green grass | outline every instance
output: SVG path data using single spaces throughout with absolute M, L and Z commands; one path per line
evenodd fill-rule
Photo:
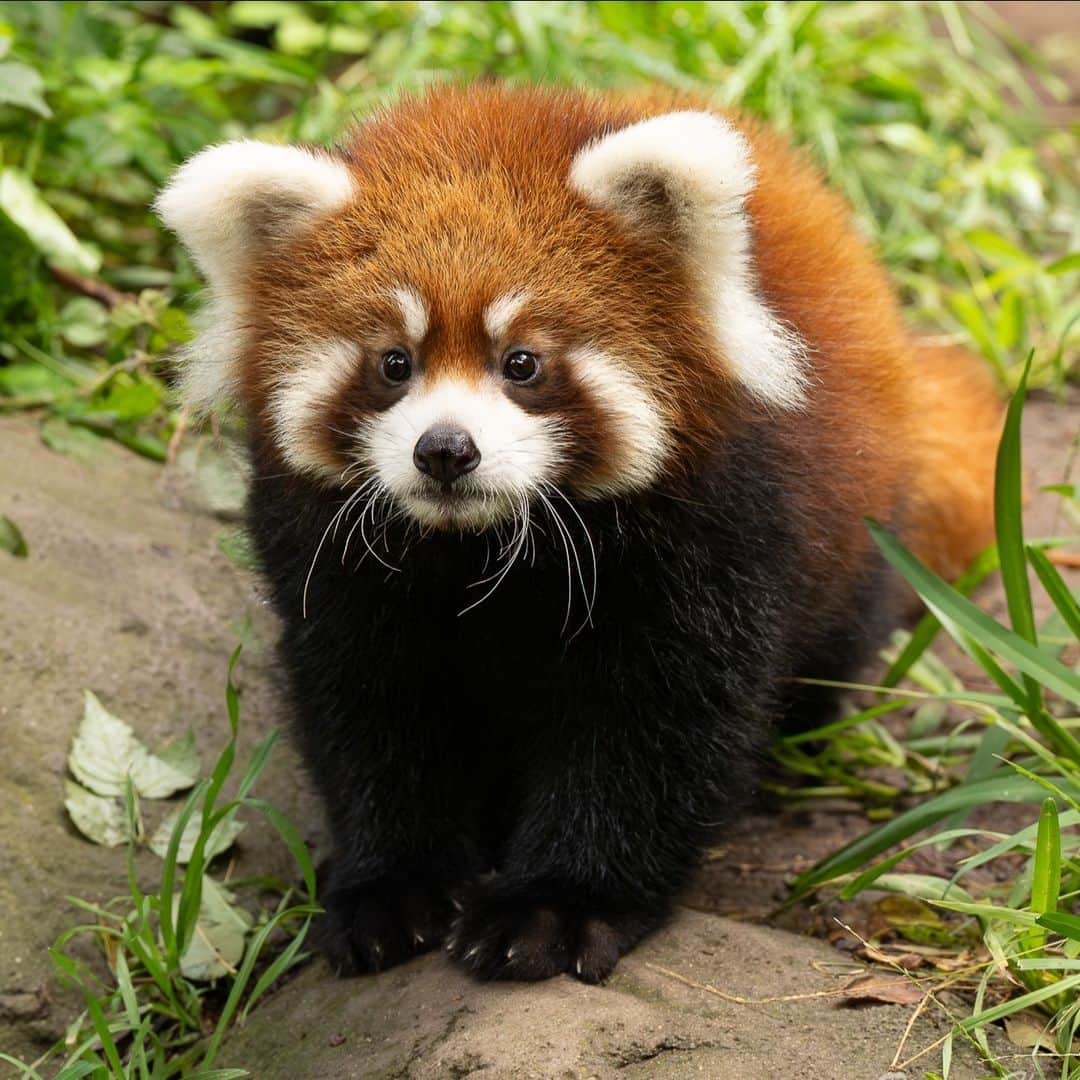
M 49 444 L 75 453 L 108 436 L 155 460 L 165 458 L 175 428 L 165 356 L 190 335 L 187 315 L 198 283 L 190 262 L 153 221 L 147 205 L 176 163 L 208 143 L 242 135 L 328 143 L 357 115 L 432 80 L 486 76 L 607 86 L 637 85 L 646 80 L 710 93 L 716 100 L 766 117 L 807 149 L 851 200 L 861 224 L 895 274 L 914 325 L 958 336 L 982 353 L 1003 385 L 1014 385 L 1024 354 L 1036 348 L 1035 384 L 1059 387 L 1075 373 L 1080 330 L 1080 218 L 1073 166 L 1080 147 L 1075 130 L 1047 130 L 1017 60 L 1026 61 L 1051 94 L 1061 92 L 1060 80 L 1010 36 L 987 8 L 949 3 L 262 3 L 109 3 L 4 3 L 0 16 L 0 410 L 32 409 L 50 419 Z
M 195 785 L 178 813 L 163 859 L 157 888 L 146 893 L 139 885 L 135 849 L 143 838 L 137 797 L 129 777 L 127 795 L 128 821 L 127 893 L 102 906 L 72 897 L 68 901 L 91 918 L 62 933 L 49 951 L 59 980 L 80 990 L 86 1008 L 68 1027 L 65 1038 L 38 1061 L 26 1064 L 0 1052 L 0 1060 L 15 1066 L 26 1080 L 42 1080 L 44 1066 L 56 1080 L 164 1080 L 182 1076 L 197 1080 L 231 1080 L 249 1075 L 245 1070 L 213 1067 L 228 1027 L 243 1019 L 274 982 L 308 956 L 301 951 L 317 908 L 315 874 L 310 855 L 294 826 L 274 807 L 251 793 L 275 746 L 276 732 L 262 739 L 241 771 L 238 766 L 239 697 L 232 678 L 240 648 L 230 660 L 226 692 L 229 737 L 209 775 Z M 292 855 L 304 889 L 274 884 L 279 897 L 273 911 L 262 911 L 255 924 L 237 899 L 210 875 L 214 831 L 244 809 L 259 814 L 273 827 Z M 84 938 L 99 945 L 103 963 L 88 966 L 70 947 Z M 237 964 L 225 960 L 221 924 L 232 930 Z M 193 818 L 199 823 L 190 853 L 182 859 L 180 851 Z M 223 797 L 226 784 L 236 787 L 232 797 Z
M 1068 1051 L 1080 1010 L 1080 950 L 1070 910 L 1080 890 L 1077 677 L 1061 652 L 1080 635 L 1080 609 L 1048 555 L 1053 540 L 1024 538 L 1020 526 L 1019 411 L 1028 386 L 1060 391 L 1077 376 L 1080 339 L 1080 207 L 1075 175 L 1080 139 L 1077 127 L 1047 127 L 1021 65 L 1053 96 L 1062 82 L 980 3 L 512 3 L 110 3 L 0 3 L 0 410 L 37 416 L 43 441 L 58 452 L 90 458 L 104 438 L 159 461 L 185 436 L 170 393 L 169 353 L 187 339 L 199 281 L 190 262 L 148 213 L 149 201 L 177 163 L 208 143 L 243 136 L 330 144 L 353 118 L 436 79 L 487 77 L 613 87 L 655 82 L 698 92 L 766 118 L 807 149 L 843 193 L 898 283 L 912 325 L 965 343 L 982 355 L 1003 389 L 1019 389 L 998 463 L 998 543 L 953 587 L 938 580 L 876 526 L 875 539 L 928 605 L 928 613 L 910 635 L 899 635 L 874 703 L 823 731 L 783 739 L 775 751 L 788 773 L 777 788 L 793 798 L 848 796 L 882 823 L 799 878 L 792 897 L 883 889 L 970 910 L 967 924 L 943 924 L 960 952 L 975 919 L 983 950 L 970 992 L 971 1012 L 954 1030 L 991 1057 L 986 1027 L 1031 1005 L 1044 1014 L 1059 1055 Z M 270 746 L 258 750 L 233 799 L 224 800 L 223 783 L 235 770 L 235 695 L 230 688 L 231 738 L 217 766 L 184 806 L 188 818 L 203 812 L 197 856 L 181 874 L 175 833 L 157 890 L 143 895 L 131 875 L 129 893 L 71 933 L 107 943 L 108 978 L 78 966 L 58 943 L 57 965 L 87 996 L 61 1076 L 211 1076 L 220 1035 L 264 992 L 276 967 L 297 961 L 311 908 L 290 898 L 254 931 L 237 974 L 210 993 L 180 970 L 200 909 L 208 828 L 243 805 L 267 816 L 291 845 L 311 891 L 310 864 L 285 822 L 247 792 Z M 973 844 L 952 884 L 909 871 L 905 856 Z M 932 651 L 943 631 L 965 648 L 986 674 L 988 688 L 968 688 Z M 1032 804 L 1030 822 L 1011 834 L 967 823 L 992 799 Z M 997 624 L 967 600 L 978 583 L 1000 569 L 1007 590 L 1009 625 Z M 0 549 L 26 555 L 18 525 L 0 504 Z M 1001 859 L 1021 867 L 1004 885 L 987 886 L 977 871 Z M 1044 590 L 1057 614 L 1040 627 L 1032 615 L 1031 587 Z M 282 923 L 293 927 L 291 952 L 265 951 Z M 222 546 L 242 560 L 241 539 L 229 533 Z M 1063 1078 L 1080 1074 L 1064 1055 L 1055 1064 Z M 922 799 L 897 814 L 897 799 Z M 1075 508 L 1075 489 L 1057 492 Z
M 978 975 L 971 1014 L 960 1020 L 949 1038 L 968 1037 L 992 1065 L 996 1062 L 985 1033 L 988 1025 L 1033 1009 L 1043 1013 L 1046 1036 L 1038 1075 L 1080 1076 L 1080 1063 L 1072 1046 L 1080 1019 L 1080 919 L 1071 910 L 1080 894 L 1080 681 L 1074 652 L 1080 641 L 1080 607 L 1042 545 L 1025 544 L 1021 520 L 1022 478 L 1020 427 L 1028 370 L 1026 366 L 1010 406 L 998 453 L 995 502 L 997 531 L 996 557 L 985 562 L 1000 565 L 1010 625 L 999 623 L 921 564 L 896 538 L 872 522 L 871 532 L 885 556 L 925 603 L 933 632 L 944 630 L 978 665 L 999 693 L 971 692 L 939 666 L 936 679 L 920 678 L 927 691 L 880 687 L 887 700 L 877 710 L 903 707 L 914 700 L 967 707 L 976 719 L 962 743 L 954 731 L 943 734 L 954 755 L 950 768 L 967 763 L 966 773 L 957 780 L 939 771 L 935 781 L 948 785 L 827 857 L 795 880 L 790 903 L 830 886 L 845 902 L 869 889 L 901 893 L 977 920 L 984 949 L 972 968 Z M 972 812 L 997 801 L 1039 804 L 1028 823 L 1010 834 L 964 824 Z M 905 859 L 930 846 L 942 851 L 962 843 L 967 853 L 950 879 L 903 870 Z M 1030 580 L 1033 576 L 1043 586 L 1056 614 L 1042 629 L 1036 623 Z M 905 659 L 913 675 L 935 635 L 927 630 Z M 973 874 L 996 860 L 1010 860 L 1005 884 Z M 921 757 L 928 750 L 919 737 L 896 743 L 895 764 L 902 767 L 918 741 Z M 858 760 L 854 774 L 874 763 L 848 741 L 846 761 Z M 821 731 L 786 740 L 801 746 L 821 738 Z M 865 711 L 848 721 L 856 732 L 870 720 Z M 835 739 L 828 754 L 845 754 Z M 1066 648 L 1073 650 L 1072 660 L 1062 661 Z

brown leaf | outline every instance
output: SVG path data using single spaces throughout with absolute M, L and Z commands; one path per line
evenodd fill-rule
M 926 957 L 907 951 L 894 951 L 869 945 L 859 951 L 858 956 L 869 961 L 890 966 L 894 968 L 898 967 L 907 970 L 915 970 L 928 962 Z
M 1023 1012 L 1006 1017 L 1004 1022 L 1008 1039 L 1014 1045 L 1024 1048 L 1032 1048 L 1040 1046 L 1054 1050 L 1054 1040 L 1045 1019 L 1027 1012 Z
M 867 974 L 855 978 L 844 986 L 843 1002 L 847 1004 L 858 1004 L 862 1003 L 883 1004 L 914 1005 L 922 1000 L 924 992 L 917 983 L 904 978 Z

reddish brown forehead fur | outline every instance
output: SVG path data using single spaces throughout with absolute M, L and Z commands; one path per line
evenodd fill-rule
M 257 346 L 246 364 L 245 392 L 257 412 L 265 404 L 266 366 L 283 341 L 331 337 L 364 340 L 374 319 L 400 327 L 402 320 L 388 294 L 395 284 L 412 286 L 428 305 L 431 330 L 424 343 L 424 364 L 429 371 L 473 380 L 493 362 L 483 325 L 484 308 L 505 293 L 523 288 L 529 296 L 514 329 L 550 336 L 555 347 L 596 344 L 638 370 L 672 414 L 693 411 L 702 401 L 702 381 L 715 383 L 714 403 L 724 378 L 680 259 L 663 239 L 627 236 L 606 213 L 590 208 L 567 184 L 573 156 L 588 142 L 639 118 L 641 110 L 610 100 L 567 92 L 494 88 L 443 89 L 402 102 L 359 127 L 339 152 L 356 177 L 358 193 L 353 205 L 254 269 L 252 282 L 257 308 L 269 318 L 256 328 Z M 715 411 L 699 420 L 715 430 Z

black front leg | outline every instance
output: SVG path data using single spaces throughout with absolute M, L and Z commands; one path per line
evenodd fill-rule
M 382 970 L 438 945 L 444 938 L 458 894 L 478 869 L 479 854 L 471 838 L 473 811 L 452 727 L 426 696 L 424 680 L 364 670 L 337 657 L 331 666 L 326 663 L 329 648 L 320 635 L 317 654 L 287 642 L 285 653 L 292 666 L 299 746 L 324 801 L 334 848 L 320 888 L 320 900 L 327 912 L 317 925 L 316 938 L 332 965 L 341 975 Z
M 588 983 L 608 976 L 621 956 L 663 921 L 711 834 L 738 806 L 752 782 L 759 741 L 767 729 L 749 681 L 733 677 L 703 685 L 700 671 L 646 669 L 613 680 L 596 670 L 590 698 L 584 691 L 561 698 L 559 723 L 531 740 L 521 770 L 529 778 L 524 800 L 496 874 L 471 891 L 448 939 L 448 951 L 471 971 L 484 978 L 541 979 L 566 971 Z M 743 687 L 737 711 L 727 691 L 737 685 Z M 600 701 L 597 687 L 611 696 Z
M 319 898 L 326 909 L 316 939 L 339 975 L 379 971 L 437 946 L 443 940 L 451 918 L 460 905 L 458 897 L 476 871 L 479 856 L 456 817 L 448 815 L 442 779 L 391 751 L 364 762 L 363 753 L 373 748 L 369 741 L 361 754 L 333 766 L 334 780 L 324 789 L 335 793 L 326 800 L 335 847 Z

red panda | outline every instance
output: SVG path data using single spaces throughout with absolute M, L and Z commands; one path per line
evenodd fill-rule
M 246 420 L 253 468 L 248 520 L 279 617 L 298 745 L 325 801 L 334 847 L 325 894 L 322 945 L 339 973 L 376 971 L 440 944 L 481 978 L 607 977 L 621 954 L 661 923 L 705 843 L 740 807 L 770 728 L 829 704 L 796 689 L 798 676 L 848 677 L 892 624 L 900 591 L 870 541 L 864 518 L 883 520 L 940 573 L 955 576 L 992 537 L 992 470 L 1001 406 L 979 363 L 965 353 L 917 341 L 906 329 L 884 273 L 813 166 L 757 121 L 713 109 L 705 99 L 660 92 L 631 95 L 486 85 L 429 90 L 369 118 L 332 151 L 239 141 L 206 149 L 182 166 L 159 197 L 157 211 L 192 253 L 210 288 L 201 334 L 185 356 L 181 385 L 195 408 L 233 402 Z

